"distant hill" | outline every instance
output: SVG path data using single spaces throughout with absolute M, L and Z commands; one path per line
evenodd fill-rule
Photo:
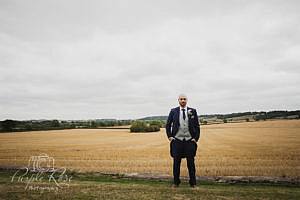
M 248 119 L 249 121 L 253 120 L 258 121 L 258 120 L 275 119 L 299 119 L 300 115 L 300 110 L 290 111 L 285 111 L 280 110 L 276 111 L 271 111 L 267 112 L 263 111 L 255 112 L 242 112 L 227 114 L 210 114 L 198 115 L 199 119 L 205 120 L 209 120 L 222 121 L 226 119 L 232 120 L 237 119 L 235 120 L 239 119 L 243 120 Z M 150 116 L 148 117 L 141 118 L 138 120 L 167 120 L 167 116 Z
M 146 117 L 138 119 L 139 120 L 163 120 L 163 121 L 167 120 L 167 117 L 169 116 L 148 116 L 150 117 Z

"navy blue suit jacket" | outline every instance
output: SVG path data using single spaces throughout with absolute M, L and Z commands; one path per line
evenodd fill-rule
M 180 124 L 179 120 L 180 112 L 180 108 L 178 105 L 178 107 L 171 109 L 171 110 L 168 117 L 166 125 L 166 131 L 168 138 L 171 137 L 175 137 L 175 136 L 178 131 Z M 188 107 L 187 106 L 188 113 L 188 117 L 189 131 L 191 135 L 191 137 L 197 141 L 199 140 L 200 136 L 200 127 L 198 117 L 196 110 L 196 109 Z

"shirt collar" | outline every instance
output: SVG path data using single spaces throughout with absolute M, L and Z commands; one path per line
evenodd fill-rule
M 182 109 L 186 109 L 184 110 L 187 111 L 187 106 L 183 107 L 180 106 L 180 111 L 182 111 Z

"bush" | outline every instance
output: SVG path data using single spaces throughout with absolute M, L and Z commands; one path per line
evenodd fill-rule
M 150 126 L 158 126 L 160 128 L 164 127 L 163 126 L 163 121 L 156 120 L 152 120 L 151 122 L 150 120 Z
M 141 121 L 134 121 L 131 126 L 130 128 L 130 132 L 155 132 L 160 130 L 160 126 L 156 125 L 152 125 L 145 123 L 147 122 Z
M 147 126 L 145 131 L 148 132 L 155 132 L 160 131 L 160 126 L 156 125 L 149 125 L 151 126 Z

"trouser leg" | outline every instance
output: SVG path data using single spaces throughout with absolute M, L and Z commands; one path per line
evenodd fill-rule
M 189 184 L 192 185 L 196 185 L 196 179 L 195 172 L 196 174 L 195 168 L 194 157 L 187 157 L 187 163 L 189 175 Z
M 179 185 L 181 181 L 180 180 L 180 169 L 181 161 L 181 157 L 174 157 L 173 160 L 173 170 L 174 184 Z

